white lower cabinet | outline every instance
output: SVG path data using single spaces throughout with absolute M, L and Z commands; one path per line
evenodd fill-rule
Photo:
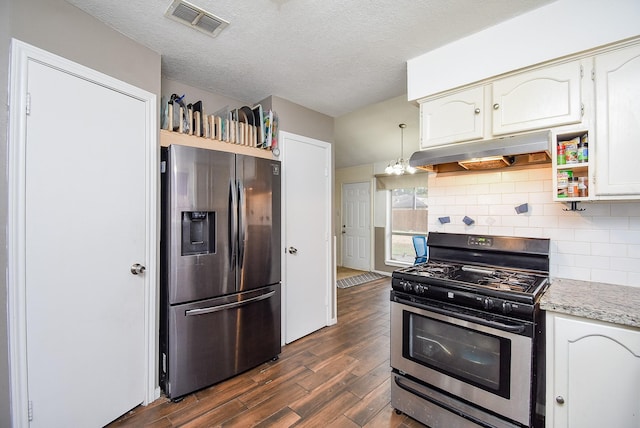
M 595 428 L 610 427 L 623 428 L 640 427 L 640 330 L 547 311 L 546 388 L 546 428 Z

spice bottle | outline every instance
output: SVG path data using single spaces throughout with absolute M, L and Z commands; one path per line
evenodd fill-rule
M 568 184 L 567 195 L 569 198 L 578 196 L 577 185 L 577 178 L 572 177 L 568 179 Z
M 563 142 L 559 142 L 557 145 L 557 164 L 559 165 L 563 165 L 566 163 L 565 152 L 565 147 Z
M 567 193 L 568 191 L 568 176 L 567 171 L 559 171 L 557 174 L 557 197 L 560 198 L 565 198 L 569 195 Z
M 584 135 L 581 140 L 581 141 L 578 146 L 578 161 L 582 163 L 587 162 L 588 162 L 588 136 Z
M 580 197 L 584 197 L 588 196 L 588 191 L 586 177 L 578 177 L 578 196 Z

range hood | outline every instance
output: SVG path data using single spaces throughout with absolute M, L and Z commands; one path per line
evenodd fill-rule
M 455 144 L 423 150 L 413 153 L 409 161 L 410 166 L 433 171 L 438 170 L 437 166 L 448 164 L 455 164 L 465 169 L 491 169 L 517 165 L 536 163 L 545 163 L 550 161 L 549 155 L 551 139 L 551 131 L 542 131 L 482 141 Z

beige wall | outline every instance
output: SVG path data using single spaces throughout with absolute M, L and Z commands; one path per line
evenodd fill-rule
M 63 0 L 1 0 L 0 5 L 0 99 L 7 100 L 10 37 L 12 37 L 94 69 L 153 93 L 160 97 L 161 77 L 160 73 L 161 61 L 160 55 L 138 44 L 106 26 Z M 6 277 L 3 273 L 0 297 L 0 427 L 10 427 L 9 374 L 7 356 L 8 350 L 6 300 Z M 0 118 L 0 160 L 6 172 L 7 166 L 7 110 L 3 109 Z M 6 236 L 2 232 L 0 240 L 0 271 L 5 272 L 7 267 Z M 0 222 L 6 231 L 7 213 L 7 201 L 6 196 L 0 199 Z M 7 184 L 5 174 L 1 174 L 0 194 L 7 195 Z
M 317 112 L 282 98 L 276 96 L 272 96 L 264 100 L 264 105 L 270 105 L 273 111 L 277 113 L 279 122 L 278 127 L 280 130 L 334 144 L 334 118 Z

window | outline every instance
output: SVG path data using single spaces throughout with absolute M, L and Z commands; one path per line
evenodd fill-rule
M 389 243 L 391 260 L 404 263 L 413 263 L 415 257 L 415 253 L 412 240 L 412 236 L 417 235 L 426 235 L 428 226 L 427 217 L 428 213 L 427 200 L 427 187 L 416 187 L 414 188 L 402 188 L 390 190 L 391 194 L 389 221 L 391 231 Z

